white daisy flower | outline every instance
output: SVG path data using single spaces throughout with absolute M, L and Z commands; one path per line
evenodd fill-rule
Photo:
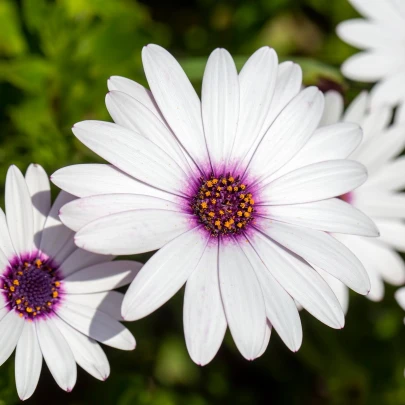
M 368 238 L 359 236 L 341 235 L 335 236 L 343 243 L 361 260 L 369 275 L 371 283 L 371 290 L 367 297 L 375 302 L 382 299 L 384 295 L 384 281 L 394 285 L 402 285 L 405 281 L 405 266 L 400 256 L 395 250 L 405 252 L 405 194 L 398 191 L 405 188 L 405 157 L 398 157 L 405 147 L 405 127 L 397 123 L 390 125 L 392 118 L 392 109 L 387 107 L 369 110 L 370 95 L 366 92 L 360 93 L 343 114 L 343 98 L 339 93 L 332 91 L 325 95 L 325 109 L 321 125 L 330 125 L 338 122 L 347 123 L 358 123 L 363 129 L 363 141 L 352 154 L 349 158 L 360 162 L 366 166 L 369 174 L 367 182 L 359 188 L 340 197 L 369 216 L 377 226 L 381 233 L 381 238 Z M 347 311 L 348 303 L 348 292 L 346 287 L 339 281 L 327 274 L 322 273 L 339 298 L 343 308 Z
M 327 232 L 377 235 L 375 225 L 362 213 L 335 197 L 351 191 L 363 183 L 367 177 L 364 165 L 345 159 L 361 141 L 361 131 L 356 124 L 340 124 L 317 130 L 324 104 L 322 92 L 313 87 L 301 91 L 302 74 L 298 66 L 288 61 L 278 65 L 276 52 L 268 47 L 261 48 L 248 60 L 239 74 L 229 53 L 223 49 L 216 49 L 209 58 L 204 75 L 201 101 L 177 61 L 164 49 L 156 45 L 149 45 L 143 49 L 143 64 L 152 92 L 127 79 L 113 76 L 108 83 L 110 91 L 106 98 L 107 108 L 116 123 L 87 121 L 76 124 L 72 130 L 77 138 L 111 164 L 76 165 L 59 170 L 52 177 L 53 182 L 63 189 L 83 198 L 68 204 L 61 210 L 61 219 L 70 228 L 77 230 L 76 243 L 83 248 L 104 254 L 134 254 L 160 249 L 146 264 L 130 287 L 123 303 L 122 313 L 126 320 L 137 320 L 150 314 L 166 302 L 187 282 L 184 301 L 184 327 L 187 346 L 192 359 L 199 364 L 207 364 L 217 353 L 228 325 L 239 350 L 246 359 L 253 359 L 261 355 L 267 346 L 272 325 L 289 348 L 295 352 L 301 345 L 302 329 L 294 298 L 316 317 L 333 328 L 344 327 L 344 315 L 337 299 L 325 281 L 308 263 L 314 264 L 333 274 L 360 294 L 367 294 L 370 281 L 358 258 Z
M 395 105 L 402 104 L 405 100 L 405 55 L 403 51 L 405 39 L 405 2 L 401 0 L 348 0 L 356 10 L 366 18 L 345 21 L 338 25 L 337 34 L 342 40 L 363 51 L 351 57 L 342 64 L 342 72 L 345 76 L 353 80 L 371 83 L 378 82 L 371 92 L 371 101 L 372 107 L 382 104 Z
M 40 165 L 31 165 L 27 171 L 25 179 L 17 167 L 11 165 L 7 174 L 5 195 L 6 217 L 0 209 L 0 365 L 4 363 L 16 348 L 15 365 L 15 375 L 18 394 L 22 400 L 29 398 L 36 388 L 41 371 L 43 357 L 58 386 L 67 391 L 72 391 L 76 381 L 76 362 L 96 379 L 105 380 L 111 371 L 105 354 L 96 341 L 124 350 L 135 349 L 135 338 L 119 321 L 123 295 L 111 289 L 130 283 L 143 265 L 132 261 L 111 261 L 113 257 L 94 254 L 76 247 L 73 238 L 74 233 L 60 222 L 58 215 L 60 207 L 75 198 L 62 191 L 51 208 L 48 176 Z

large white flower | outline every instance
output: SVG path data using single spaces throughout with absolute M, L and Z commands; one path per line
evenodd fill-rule
M 143 51 L 144 68 L 152 92 L 127 79 L 112 76 L 106 101 L 108 110 L 116 123 L 89 121 L 76 124 L 72 130 L 78 139 L 113 165 L 77 165 L 61 169 L 52 176 L 53 182 L 63 189 L 83 198 L 66 205 L 61 212 L 62 221 L 77 232 L 76 243 L 82 248 L 106 254 L 133 254 L 160 249 L 147 263 L 131 285 L 124 300 L 122 312 L 125 320 L 137 320 L 153 312 L 168 300 L 187 282 L 184 301 L 184 327 L 187 346 L 192 359 L 199 364 L 206 364 L 216 355 L 228 325 L 239 351 L 249 360 L 261 355 L 267 346 L 272 325 L 289 348 L 295 351 L 300 347 L 302 335 L 300 320 L 293 298 L 322 322 L 334 328 L 343 328 L 344 315 L 336 296 L 310 263 L 337 277 L 358 293 L 367 294 L 370 281 L 360 261 L 328 232 L 373 235 L 378 233 L 373 223 L 362 213 L 336 197 L 349 192 L 363 183 L 367 177 L 364 165 L 345 159 L 361 141 L 361 131 L 356 124 L 339 124 L 317 130 L 324 106 L 323 94 L 313 87 L 300 91 L 302 79 L 300 68 L 289 61 L 278 65 L 276 53 L 267 47 L 257 50 L 238 74 L 230 54 L 222 49 L 215 50 L 209 58 L 204 75 L 201 101 L 177 61 L 161 47 L 149 44 Z
M 51 208 L 49 180 L 43 168 L 32 164 L 27 171 L 25 179 L 15 166 L 11 166 L 7 173 L 5 197 L 6 217 L 0 209 L 0 364 L 4 363 L 16 348 L 15 375 L 18 394 L 22 400 L 29 398 L 36 388 L 41 371 L 43 357 L 57 384 L 64 390 L 71 391 L 76 381 L 76 362 L 96 379 L 105 380 L 111 371 L 106 356 L 96 340 L 110 346 L 125 350 L 135 349 L 135 337 L 119 322 L 123 294 L 110 290 L 131 282 L 140 269 L 142 264 L 131 261 L 111 261 L 113 257 L 94 254 L 76 247 L 73 238 L 74 233 L 60 222 L 58 215 L 60 207 L 75 198 L 62 191 Z
M 372 83 L 378 82 L 371 92 L 371 103 L 373 107 L 382 104 L 395 105 L 404 103 L 405 97 L 405 54 L 404 50 L 405 36 L 405 1 L 401 0 L 348 0 L 366 19 L 354 19 L 343 22 L 337 26 L 337 33 L 342 40 L 364 51 L 356 54 L 343 63 L 342 71 L 345 76 L 353 80 Z
M 398 191 L 405 188 L 405 157 L 397 157 L 405 147 L 405 126 L 399 122 L 390 125 L 392 118 L 392 109 L 387 107 L 369 110 L 370 95 L 366 92 L 360 93 L 343 114 L 343 99 L 339 93 L 332 91 L 325 96 L 325 110 L 321 125 L 329 125 L 338 122 L 359 124 L 363 129 L 363 141 L 351 155 L 350 159 L 357 160 L 367 167 L 369 175 L 367 182 L 359 188 L 341 197 L 371 217 L 381 232 L 381 238 L 368 238 L 359 236 L 341 235 L 335 236 L 343 243 L 361 260 L 371 279 L 371 290 L 367 297 L 375 301 L 381 300 L 384 295 L 384 286 L 383 281 L 399 286 L 405 282 L 405 266 L 402 259 L 395 250 L 405 252 L 405 194 Z M 345 310 L 348 305 L 348 292 L 346 287 L 340 282 L 331 276 L 324 274 L 328 282 L 333 288 Z

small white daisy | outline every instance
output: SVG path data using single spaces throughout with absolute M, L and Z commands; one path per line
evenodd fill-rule
M 342 40 L 364 51 L 351 57 L 342 64 L 342 72 L 345 76 L 353 80 L 371 83 L 378 82 L 371 92 L 371 104 L 373 108 L 380 104 L 395 105 L 402 104 L 405 100 L 405 55 L 404 51 L 405 35 L 405 1 L 401 0 L 348 0 L 364 18 L 345 21 L 338 25 L 337 33 Z
M 6 215 L 0 209 L 0 365 L 4 363 L 16 348 L 15 365 L 15 377 L 18 394 L 23 401 L 34 393 L 40 376 L 43 357 L 58 386 L 67 391 L 71 391 L 75 385 L 77 372 L 76 363 L 97 379 L 105 380 L 111 371 L 105 354 L 96 341 L 124 350 L 135 349 L 135 338 L 119 321 L 123 294 L 110 290 L 130 283 L 143 265 L 132 261 L 111 261 L 113 257 L 94 254 L 77 248 L 73 239 L 74 233 L 60 222 L 58 215 L 60 207 L 75 198 L 62 191 L 51 208 L 49 180 L 43 168 L 37 165 L 30 165 L 24 178 L 18 168 L 11 166 L 7 174 L 5 195 Z
M 302 329 L 294 298 L 316 317 L 333 328 L 343 328 L 344 315 L 337 299 L 325 281 L 308 263 L 314 264 L 331 273 L 359 293 L 366 294 L 369 289 L 369 279 L 362 265 L 350 251 L 327 232 L 378 235 L 375 225 L 362 213 L 335 197 L 351 191 L 367 180 L 364 165 L 345 159 L 361 141 L 361 131 L 356 124 L 340 124 L 317 130 L 324 104 L 322 92 L 313 87 L 301 91 L 302 77 L 300 68 L 289 61 L 279 65 L 275 51 L 265 46 L 252 55 L 239 74 L 229 53 L 223 49 L 216 49 L 209 58 L 204 75 L 201 102 L 183 70 L 170 53 L 156 45 L 148 45 L 143 51 L 144 68 L 152 92 L 127 79 L 112 76 L 106 101 L 108 110 L 116 123 L 88 121 L 75 124 L 73 131 L 77 138 L 113 165 L 76 165 L 59 170 L 52 177 L 53 182 L 63 189 L 82 198 L 64 206 L 60 217 L 66 225 L 77 231 L 76 242 L 82 248 L 105 254 L 133 254 L 160 249 L 146 264 L 130 287 L 123 303 L 123 315 L 126 320 L 140 319 L 153 312 L 167 301 L 187 282 L 184 301 L 184 327 L 187 346 L 192 359 L 199 364 L 207 364 L 216 354 L 228 326 L 238 348 L 245 358 L 253 359 L 261 355 L 267 346 L 272 325 L 289 348 L 295 351 L 301 346 Z
M 390 124 L 392 117 L 392 109 L 387 107 L 368 110 L 370 95 L 366 92 L 360 93 L 343 114 L 343 99 L 339 93 L 332 91 L 325 95 L 325 110 L 321 125 L 329 125 L 338 122 L 359 124 L 363 129 L 363 141 L 354 152 L 350 155 L 350 159 L 358 161 L 366 166 L 369 174 L 367 182 L 359 188 L 341 197 L 373 219 L 381 233 L 381 238 L 368 238 L 359 236 L 341 235 L 335 236 L 343 243 L 361 260 L 369 275 L 371 283 L 371 290 L 367 297 L 372 300 L 377 301 L 382 299 L 384 295 L 384 281 L 398 286 L 405 282 L 405 266 L 400 256 L 395 250 L 405 252 L 405 194 L 398 191 L 405 188 L 405 157 L 398 157 L 405 147 L 405 126 L 398 123 Z M 346 287 L 330 275 L 324 274 L 328 282 L 333 288 L 345 310 L 348 306 L 348 292 Z

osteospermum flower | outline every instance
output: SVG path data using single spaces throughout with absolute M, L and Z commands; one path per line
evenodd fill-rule
M 345 123 L 358 123 L 363 129 L 363 141 L 351 155 L 350 159 L 357 160 L 367 167 L 369 175 L 367 182 L 357 189 L 340 197 L 368 215 L 374 221 L 381 233 L 381 238 L 368 238 L 359 236 L 343 235 L 335 235 L 344 244 L 361 260 L 369 275 L 371 283 L 371 289 L 367 297 L 372 300 L 379 301 L 384 297 L 384 281 L 396 285 L 402 285 L 405 281 L 405 266 L 400 256 L 395 250 L 405 252 L 405 194 L 398 191 L 405 188 L 405 157 L 397 157 L 405 147 L 405 129 L 401 121 L 390 125 L 392 118 L 392 109 L 386 107 L 369 110 L 370 97 L 367 92 L 360 93 L 343 114 L 343 98 L 339 93 L 332 91 L 326 94 L 325 110 L 321 125 L 330 125 L 339 121 Z M 324 274 L 328 283 L 332 286 L 344 309 L 348 308 L 348 290 L 343 284 L 328 274 Z
M 315 87 L 301 91 L 301 69 L 290 61 L 278 65 L 276 53 L 268 47 L 257 50 L 238 74 L 230 54 L 222 49 L 215 50 L 209 58 L 204 75 L 201 101 L 177 61 L 164 48 L 149 44 L 143 51 L 143 63 L 151 91 L 127 79 L 116 77 L 110 79 L 106 105 L 115 123 L 88 121 L 75 124 L 73 131 L 77 138 L 112 164 L 78 165 L 61 169 L 52 176 L 53 182 L 63 189 L 83 198 L 62 207 L 61 220 L 76 231 L 76 243 L 87 250 L 108 254 L 133 254 L 160 249 L 146 264 L 130 287 L 123 303 L 122 313 L 125 320 L 137 320 L 153 312 L 169 299 L 187 282 L 184 301 L 184 327 L 187 346 L 192 359 L 199 364 L 206 364 L 216 355 L 228 325 L 239 351 L 249 360 L 261 355 L 267 346 L 272 325 L 289 348 L 296 351 L 302 343 L 302 329 L 294 298 L 316 317 L 333 328 L 343 328 L 344 314 L 335 296 L 327 284 L 309 263 L 317 265 L 334 275 L 361 294 L 368 293 L 369 280 L 361 264 L 352 253 L 326 232 L 341 232 L 376 235 L 375 226 L 368 218 L 348 204 L 334 197 L 349 192 L 366 181 L 366 170 L 361 164 L 344 159 L 360 143 L 361 131 L 356 124 L 339 124 L 316 131 L 323 111 L 323 96 Z
M 403 50 L 403 46 L 405 39 L 405 2 L 401 0 L 348 0 L 364 18 L 345 21 L 338 25 L 337 33 L 341 39 L 353 46 L 363 51 L 356 54 L 343 63 L 342 71 L 345 76 L 353 80 L 371 83 L 378 82 L 371 92 L 371 103 L 373 107 L 382 104 L 395 105 L 404 103 L 405 97 L 405 56 Z
M 48 178 L 44 170 L 39 165 L 31 165 L 27 171 L 25 179 L 15 166 L 11 166 L 7 173 L 5 197 L 6 217 L 0 209 L 0 364 L 4 363 L 16 348 L 15 375 L 18 394 L 22 400 L 29 398 L 35 390 L 40 376 L 43 357 L 58 386 L 67 391 L 71 391 L 76 381 L 76 363 L 96 378 L 105 380 L 111 371 L 105 354 L 96 341 L 124 350 L 131 350 L 135 348 L 134 336 L 120 323 L 120 309 L 123 295 L 111 289 L 130 283 L 142 264 L 130 261 L 111 262 L 113 257 L 94 254 L 77 248 L 73 241 L 73 232 L 61 223 L 57 216 L 60 207 L 75 198 L 62 191 L 51 208 L 50 201 L 50 190 Z

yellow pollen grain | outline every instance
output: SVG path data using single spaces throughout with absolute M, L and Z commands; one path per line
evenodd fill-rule
M 236 186 L 232 189 L 236 192 L 238 191 L 238 187 Z
M 242 211 L 238 211 L 237 214 L 240 218 L 243 214 Z
M 247 204 L 249 202 L 249 198 L 244 198 L 244 200 Z
M 220 227 L 221 223 L 219 220 L 217 220 L 214 222 L 215 226 Z
M 35 263 L 38 268 L 42 266 L 43 263 L 42 262 L 40 259 L 37 259 L 35 262 Z
M 234 222 L 235 221 L 231 218 L 230 220 L 229 218 L 229 223 L 232 225 Z
M 206 202 L 202 202 L 201 205 L 202 208 L 205 209 L 207 208 L 207 203 Z
M 18 314 L 20 315 L 18 316 L 23 317 L 23 314 L 21 313 Z
M 212 180 L 212 182 L 214 185 L 218 183 L 218 178 L 217 180 L 216 178 Z
M 245 212 L 244 215 L 246 218 L 250 217 L 250 213 L 249 212 Z
M 207 197 L 211 195 L 211 193 L 212 192 L 209 191 L 205 192 L 205 196 L 207 196 Z
M 224 225 L 226 228 L 230 228 L 231 225 L 230 224 L 227 220 Z
M 13 284 L 17 286 L 19 285 L 19 282 L 16 278 L 14 281 L 13 279 Z
M 212 199 L 211 202 L 211 203 L 215 205 L 216 203 L 216 199 Z
M 211 213 L 210 211 L 208 215 L 211 217 L 214 217 L 215 215 L 215 213 L 211 211 Z
M 29 263 L 28 262 L 24 262 L 24 267 L 29 267 Z
M 36 309 L 38 311 L 42 308 L 39 306 L 37 306 Z
M 27 307 L 26 310 L 26 312 L 30 313 L 34 311 L 33 310 L 31 307 Z
M 222 184 L 226 185 L 227 184 L 227 180 L 225 178 L 221 181 L 222 183 Z
M 49 307 L 52 305 L 51 302 L 48 301 L 47 304 L 48 308 Z
M 248 207 L 247 211 L 251 213 L 253 209 L 252 207 Z
M 207 188 L 208 186 L 209 188 L 213 186 L 213 182 L 211 181 L 209 181 L 205 184 L 207 184 Z
M 230 191 L 228 192 L 232 191 L 232 187 L 230 186 L 228 186 L 227 189 L 227 191 Z
M 241 184 L 240 187 L 243 191 L 246 187 L 244 184 Z
M 235 180 L 232 176 L 228 178 L 229 183 L 230 182 L 234 182 Z
M 251 205 L 254 205 L 255 201 L 251 198 L 249 202 Z
M 222 210 L 219 211 L 220 215 L 224 215 L 224 211 Z
M 10 291 L 14 292 L 15 291 L 15 287 L 14 286 L 10 286 Z
M 246 205 L 244 204 L 246 203 L 241 203 L 240 206 L 243 210 L 244 209 Z
M 61 282 L 57 281 L 54 283 L 56 287 L 60 287 L 60 283 Z
M 36 316 L 37 316 L 37 312 L 34 312 L 33 315 Z
M 244 199 L 245 198 L 245 194 L 240 194 L 239 198 L 242 199 Z
M 59 294 L 57 293 L 59 292 L 55 291 L 52 293 L 53 298 L 57 298 Z
M 240 222 L 236 225 L 240 228 L 243 226 L 243 223 Z
M 23 275 L 23 272 L 19 271 L 17 274 L 21 276 Z
M 21 304 L 21 299 L 17 299 L 16 302 L 17 305 Z

